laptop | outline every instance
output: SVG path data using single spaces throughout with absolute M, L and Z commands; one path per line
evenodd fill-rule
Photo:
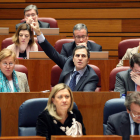
M 0 27 L 0 35 L 9 35 L 9 27 Z
M 99 51 L 101 52 L 90 51 L 90 58 L 91 60 L 96 59 L 108 59 L 109 55 L 109 52 L 107 51 Z
M 45 35 L 59 35 L 59 28 L 40 28 L 41 32 Z
M 50 59 L 45 53 L 44 51 L 30 51 L 29 54 L 29 59 Z

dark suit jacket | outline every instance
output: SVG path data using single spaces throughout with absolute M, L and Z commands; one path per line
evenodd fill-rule
M 73 71 L 75 66 L 74 65 L 72 56 L 68 57 L 69 58 L 62 56 L 64 55 L 60 55 L 49 42 L 45 39 L 45 40 L 43 43 L 39 43 L 40 45 L 44 51 L 49 57 L 51 59 L 62 69 L 62 72 L 59 79 L 59 83 L 64 83 L 64 79 L 66 75 Z M 95 91 L 97 83 L 98 83 L 98 77 L 95 72 L 91 67 L 87 65 L 87 68 L 84 74 L 79 81 L 76 86 L 74 91 Z
M 123 137 L 123 140 L 129 140 L 130 138 L 130 133 L 131 135 L 130 128 L 130 122 L 129 115 L 126 111 L 122 111 L 124 112 L 117 113 L 110 116 L 108 120 L 107 125 L 106 135 L 119 135 Z
M 126 71 L 124 71 L 117 73 L 116 78 L 115 88 L 114 91 L 119 92 L 120 92 L 120 96 L 123 94 L 127 94 L 127 91 L 135 91 L 135 84 L 131 78 L 130 75 L 131 69 L 130 69 Z
M 49 23 L 43 22 L 38 20 L 39 26 L 41 28 L 50 28 L 50 24 Z M 16 31 L 18 27 L 23 24 L 27 22 L 25 20 L 25 22 L 17 24 L 16 25 Z
M 62 49 L 60 54 L 65 56 L 68 57 L 72 55 L 73 51 L 73 50 L 76 46 L 75 41 L 74 42 L 70 42 L 70 43 L 63 44 Z M 87 42 L 87 46 L 89 50 L 90 51 L 102 51 L 102 46 L 99 45 L 95 43 L 89 41 Z

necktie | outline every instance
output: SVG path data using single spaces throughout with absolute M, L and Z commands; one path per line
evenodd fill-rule
M 137 85 L 137 91 L 140 91 L 140 86 Z
M 135 126 L 134 135 L 139 135 L 139 129 L 138 131 L 139 124 L 134 122 Z
M 78 76 L 79 72 L 75 71 L 70 81 L 69 86 L 73 92 L 74 90 L 74 89 L 76 85 L 76 76 L 77 74 Z

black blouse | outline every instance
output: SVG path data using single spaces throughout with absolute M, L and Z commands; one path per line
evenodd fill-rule
M 72 115 L 69 111 L 67 119 L 65 120 L 64 124 L 62 124 L 49 114 L 48 110 L 44 110 L 38 117 L 36 127 L 36 135 L 43 136 L 47 137 L 46 138 L 46 140 L 51 140 L 51 135 L 66 135 L 64 130 L 61 129 L 62 127 L 65 128 L 69 127 L 69 129 L 72 125 L 72 119 L 75 118 L 77 122 L 81 123 L 82 127 L 82 132 L 84 136 L 86 134 L 85 129 L 80 111 L 79 111 L 75 109 L 73 109 L 72 112 L 73 112 Z

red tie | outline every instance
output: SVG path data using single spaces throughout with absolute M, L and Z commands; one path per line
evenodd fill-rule
M 137 91 L 140 91 L 140 86 L 137 85 Z

